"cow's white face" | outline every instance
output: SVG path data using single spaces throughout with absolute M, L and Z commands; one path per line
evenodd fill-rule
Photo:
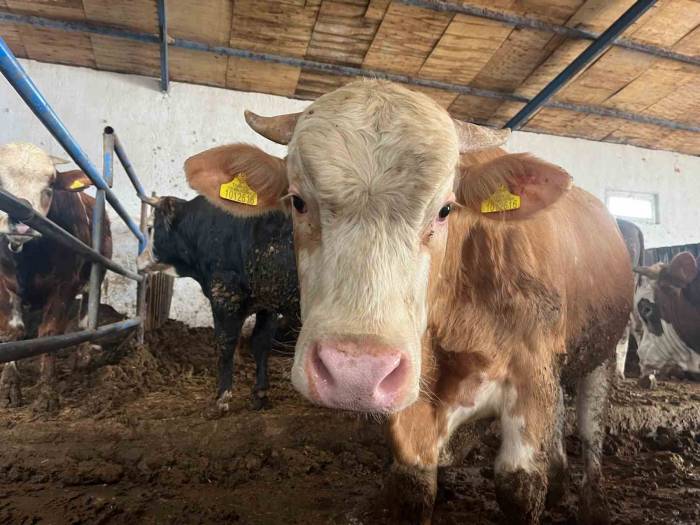
M 53 192 L 52 186 L 56 171 L 51 157 L 39 148 L 30 144 L 9 144 L 0 147 L 0 188 L 25 201 L 41 214 L 45 216 L 48 212 L 52 200 Z M 20 223 L 12 223 L 5 212 L 0 212 L 0 231 L 9 232 L 25 233 L 28 228 Z
M 50 156 L 36 146 L 24 143 L 0 145 L 0 189 L 10 193 L 30 206 L 41 215 L 46 216 L 51 206 L 54 190 L 79 191 L 90 185 L 90 181 L 80 170 L 56 174 L 55 165 L 68 162 Z M 27 226 L 11 219 L 5 212 L 0 211 L 0 232 L 7 234 L 11 246 L 20 247 L 25 242 L 38 234 Z
M 295 244 L 300 282 L 303 327 L 299 336 L 292 375 L 294 386 L 310 399 L 334 407 L 382 412 L 398 410 L 413 402 L 418 395 L 421 364 L 421 341 L 427 325 L 427 292 L 430 272 L 435 270 L 446 245 L 448 215 L 454 199 L 453 186 L 459 157 L 457 133 L 448 114 L 426 97 L 398 88 L 388 92 L 374 92 L 367 83 L 338 91 L 312 105 L 297 124 L 287 160 L 290 199 L 295 229 Z

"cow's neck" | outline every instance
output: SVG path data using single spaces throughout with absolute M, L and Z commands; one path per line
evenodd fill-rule
M 431 353 L 436 363 L 434 387 L 446 402 L 467 403 L 487 382 L 504 380 L 512 369 L 521 367 L 522 352 L 514 351 L 516 346 L 523 348 L 523 352 L 542 352 L 545 346 L 541 344 L 542 337 L 561 321 L 561 298 L 544 274 L 538 272 L 533 250 L 523 229 L 491 222 L 461 211 L 451 220 L 448 244 L 439 278 L 435 278 L 430 288 L 429 332 Z M 549 354 L 542 354 L 542 359 L 548 359 Z
M 561 299 L 556 290 L 538 268 L 538 263 L 528 239 L 527 231 L 473 216 L 461 210 L 451 223 L 448 244 L 439 278 L 431 288 L 431 326 L 443 345 L 451 351 L 463 351 L 484 346 L 484 340 L 498 335 L 483 333 L 484 320 L 499 326 L 509 333 L 525 336 L 535 328 L 556 323 L 561 316 Z M 459 343 L 458 348 L 443 340 L 456 337 Z

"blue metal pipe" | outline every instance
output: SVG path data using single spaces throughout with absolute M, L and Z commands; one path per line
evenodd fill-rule
M 158 0 L 158 11 L 160 40 L 160 64 L 161 76 L 160 80 L 161 86 L 161 91 L 167 92 L 169 88 L 169 74 L 168 51 L 168 32 L 166 0 Z
M 104 128 L 104 133 L 108 135 L 112 135 L 114 142 L 114 151 L 123 167 L 136 191 L 138 196 L 142 199 L 147 197 L 146 193 L 139 179 L 134 170 L 133 166 L 128 158 L 124 149 L 117 135 L 112 127 L 108 126 Z
M 655 4 L 657 0 L 638 0 L 586 49 L 532 99 L 513 117 L 503 127 L 515 130 L 524 124 L 552 97 L 559 91 L 576 75 L 596 59 L 631 25 L 643 14 Z
M 133 221 L 97 170 L 69 132 L 43 96 L 23 69 L 3 39 L 0 36 L 0 70 L 9 82 L 33 112 L 76 163 L 88 176 L 98 189 L 104 190 L 106 198 L 115 211 L 119 215 L 139 241 L 139 254 L 145 249 L 146 241 L 137 224 Z

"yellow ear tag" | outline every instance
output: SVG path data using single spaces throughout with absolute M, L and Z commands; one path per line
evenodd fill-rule
M 70 184 L 69 189 L 74 190 L 78 190 L 83 188 L 87 186 L 78 179 L 76 179 Z
M 514 210 L 520 208 L 521 204 L 520 196 L 510 193 L 505 185 L 501 185 L 490 197 L 481 203 L 481 213 L 490 213 Z
M 258 199 L 257 193 L 246 183 L 246 173 L 239 173 L 229 182 L 225 183 L 220 186 L 219 196 L 223 199 L 228 200 L 248 205 L 255 206 L 257 205 Z

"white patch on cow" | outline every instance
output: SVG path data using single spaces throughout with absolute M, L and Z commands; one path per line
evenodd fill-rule
M 503 389 L 501 383 L 494 381 L 484 381 L 478 388 L 474 398 L 474 403 L 468 406 L 460 405 L 452 408 L 449 413 L 447 419 L 447 423 L 448 435 L 450 435 L 461 425 L 467 422 L 494 415 L 502 401 L 503 397 Z
M 447 432 L 438 441 L 438 448 L 441 449 L 449 440 L 454 431 L 458 429 L 462 424 L 493 416 L 497 414 L 503 403 L 503 394 L 504 390 L 501 383 L 494 381 L 488 381 L 484 380 L 479 386 L 474 396 L 474 403 L 471 405 L 458 405 L 447 408 Z
M 639 361 L 642 375 L 646 375 L 655 371 L 659 371 L 676 366 L 685 371 L 700 373 L 700 355 L 687 345 L 680 337 L 673 326 L 662 319 L 661 321 L 663 332 L 660 336 L 651 333 L 645 325 L 641 344 L 638 349 Z
M 616 373 L 621 379 L 625 379 L 625 366 L 629 343 L 630 329 L 630 325 L 629 322 L 627 327 L 626 327 L 623 335 L 619 341 L 616 347 Z
M 517 470 L 524 470 L 529 473 L 533 468 L 535 450 L 531 445 L 526 442 L 523 436 L 525 426 L 525 422 L 523 416 L 514 416 L 504 413 L 501 417 L 501 428 L 502 438 L 501 447 L 495 463 L 495 470 L 498 472 L 513 472 Z
M 10 318 L 8 323 L 11 328 L 17 330 L 24 330 L 24 325 L 21 304 L 21 299 L 16 295 L 10 292 L 11 309 L 11 313 Z
M 254 314 L 247 317 L 244 322 L 242 326 L 240 335 L 244 338 L 251 338 L 256 322 L 256 315 Z

